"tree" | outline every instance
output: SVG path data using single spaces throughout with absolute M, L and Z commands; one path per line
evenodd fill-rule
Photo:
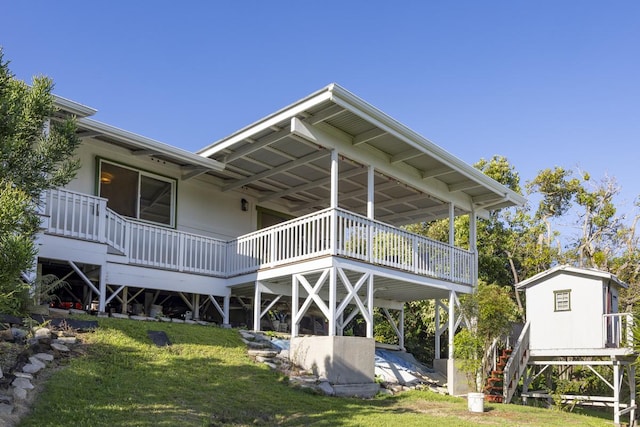
M 74 119 L 50 121 L 56 110 L 52 92 L 53 82 L 47 77 L 34 77 L 31 86 L 19 80 L 11 73 L 0 48 L 0 311 L 17 313 L 24 308 L 26 286 L 21 275 L 32 270 L 35 253 L 34 238 L 39 226 L 37 204 L 42 191 L 67 184 L 75 175 L 80 163 L 72 157 L 80 142 L 76 135 L 76 128 Z

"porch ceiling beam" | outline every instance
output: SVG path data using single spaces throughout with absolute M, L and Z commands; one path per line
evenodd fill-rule
M 472 199 L 473 203 L 477 204 L 488 203 L 498 200 L 504 199 L 504 195 L 500 195 L 493 193 L 488 193 L 483 195 L 475 196 Z
M 347 193 L 340 193 L 337 198 L 342 201 L 366 196 L 368 191 L 365 187 L 364 188 Z M 321 201 L 316 202 L 312 202 L 298 205 L 292 208 L 293 212 L 297 212 L 302 211 L 306 209 L 313 208 Z M 376 185 L 376 190 L 380 190 L 392 187 L 398 184 L 394 182 L 388 182 L 383 184 Z M 341 180 L 343 175 L 340 175 Z
M 226 156 L 222 159 L 223 163 L 228 163 L 252 153 L 264 147 L 279 141 L 289 136 L 290 131 L 288 125 L 278 131 L 268 135 L 260 139 L 255 141 L 244 147 Z M 246 141 L 250 141 L 247 138 Z
M 305 121 L 313 125 L 329 119 L 333 117 L 337 116 L 345 112 L 345 109 L 338 105 L 334 104 L 305 119 Z
M 400 198 L 392 198 L 383 202 L 377 202 L 375 205 L 376 208 L 384 208 L 400 204 L 409 203 L 421 199 L 428 198 L 428 196 L 419 192 L 418 194 L 411 195 Z
M 181 180 L 186 181 L 193 178 L 203 174 L 210 170 L 206 168 L 189 165 L 187 166 L 182 166 L 181 169 L 182 174 L 181 175 Z
M 458 183 L 449 185 L 448 187 L 450 192 L 455 192 L 462 191 L 470 189 L 477 188 L 481 187 L 481 185 L 475 182 L 471 181 L 465 181 Z
M 437 217 L 436 213 L 443 210 L 448 211 L 448 208 L 445 206 L 435 206 L 433 207 L 413 210 L 408 212 L 396 213 L 390 215 L 386 215 L 379 217 L 379 220 L 386 222 L 390 221 L 397 218 L 409 218 L 420 217 L 424 216 L 426 221 L 430 217 Z
M 373 129 L 369 130 L 355 136 L 353 140 L 353 145 L 356 146 L 361 145 L 388 133 L 383 130 L 378 128 Z
M 444 166 L 445 167 L 436 168 L 423 171 L 422 175 L 422 179 L 426 180 L 426 179 L 439 177 L 440 176 L 455 172 L 455 171 L 448 167 Z
M 361 163 L 371 165 L 379 172 L 414 187 L 428 192 L 438 199 L 449 202 L 453 202 L 458 206 L 468 211 L 472 208 L 471 197 L 461 192 L 450 193 L 447 185 L 442 181 L 431 178 L 424 179 L 424 171 L 419 170 L 404 163 L 391 165 L 389 156 L 367 145 L 361 146 L 354 146 L 354 138 L 350 138 L 346 135 L 323 126 L 313 126 L 298 119 L 294 118 L 291 123 L 291 132 L 294 137 L 315 142 L 330 149 L 335 148 L 346 157 L 358 159 Z
M 222 190 L 224 192 L 241 187 L 255 181 L 263 179 L 289 170 L 299 166 L 319 159 L 329 154 L 329 152 L 325 150 L 320 150 L 302 157 L 294 161 L 283 164 L 279 166 L 245 178 L 238 180 L 231 184 L 225 185 Z
M 410 149 L 402 152 L 395 155 L 391 157 L 391 163 L 394 164 L 414 158 L 425 154 L 425 153 L 417 149 L 413 148 Z
M 292 194 L 308 190 L 319 186 L 328 185 L 329 175 L 320 179 L 298 186 L 279 192 L 275 192 L 262 197 L 258 199 L 259 202 L 263 202 L 286 196 Z M 366 169 L 355 168 L 346 172 L 340 173 L 340 179 L 347 179 L 359 175 L 366 173 Z

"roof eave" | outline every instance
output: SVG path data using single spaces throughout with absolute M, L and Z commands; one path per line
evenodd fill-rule
M 54 95 L 54 102 L 55 106 L 61 110 L 69 113 L 74 115 L 79 118 L 82 118 L 94 115 L 98 111 L 93 108 L 79 103 L 57 95 Z

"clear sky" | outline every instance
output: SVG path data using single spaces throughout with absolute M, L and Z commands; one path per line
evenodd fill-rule
M 623 189 L 622 205 L 630 210 L 633 199 L 640 193 L 640 1 L 543 0 L 380 1 L 141 1 L 59 1 L 1 0 L 0 43 L 16 77 L 29 81 L 34 74 L 46 74 L 56 81 L 55 93 L 98 109 L 97 120 L 183 148 L 194 151 L 334 81 L 469 163 L 498 154 L 506 156 L 519 172 L 523 181 L 532 179 L 539 170 L 557 165 L 574 170 L 581 168 L 599 180 L 607 174 L 616 178 Z

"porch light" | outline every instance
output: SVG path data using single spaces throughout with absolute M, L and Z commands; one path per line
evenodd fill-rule
M 114 175 L 108 172 L 102 171 L 100 177 L 100 183 L 103 184 L 109 184 L 111 183 Z
M 248 202 L 245 198 L 241 199 L 241 210 L 244 211 L 248 211 Z

